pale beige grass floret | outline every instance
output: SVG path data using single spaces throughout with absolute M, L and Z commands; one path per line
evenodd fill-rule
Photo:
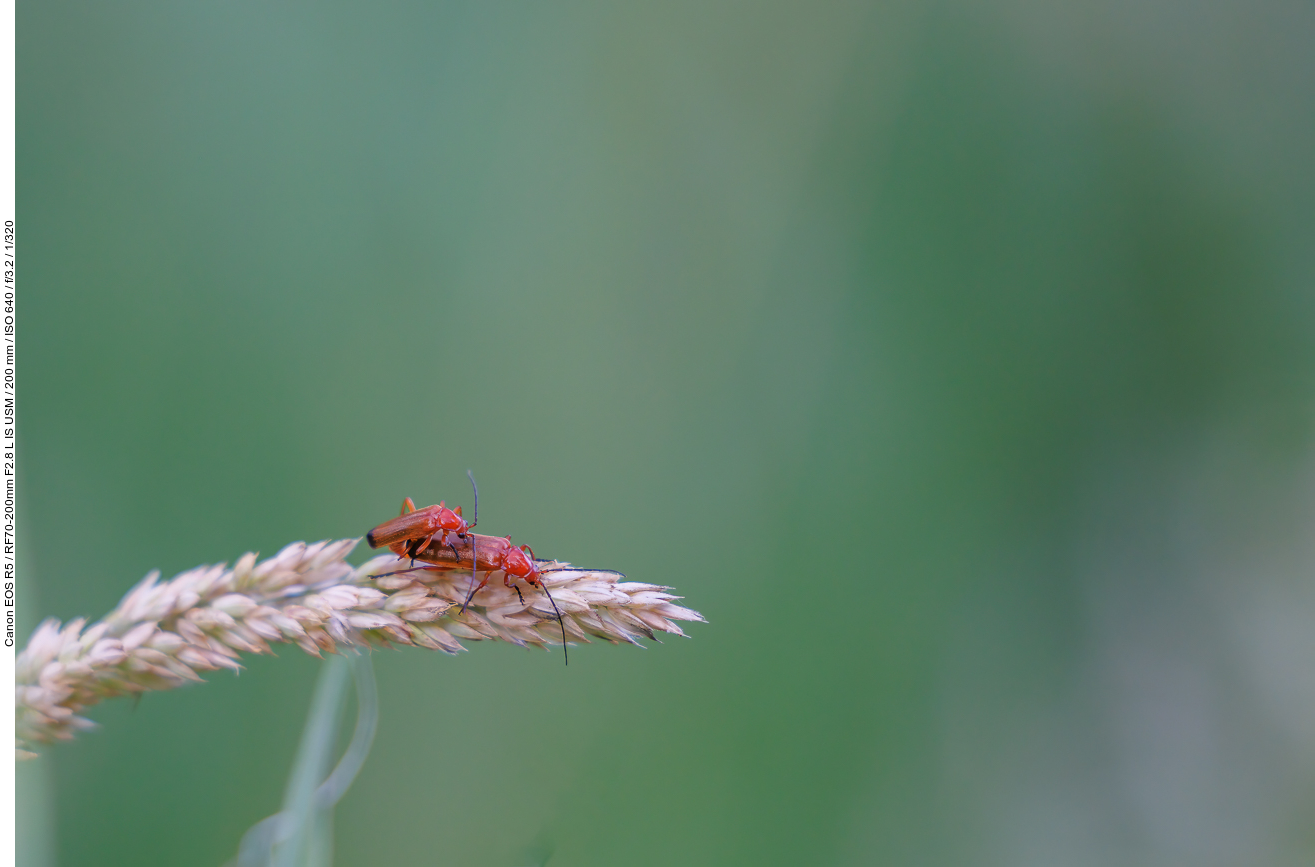
M 89 627 L 81 617 L 65 624 L 49 619 L 38 628 L 16 660 L 17 745 L 19 758 L 30 757 L 33 745 L 65 739 L 94 724 L 78 715 L 83 709 L 111 697 L 172 688 L 201 679 L 197 672 L 226 668 L 238 670 L 240 653 L 271 653 L 270 643 L 293 643 L 314 656 L 348 647 L 415 645 L 452 654 L 465 650 L 459 640 L 502 640 L 522 646 L 560 644 L 563 626 L 569 641 L 588 642 L 590 637 L 634 643 L 657 632 L 685 635 L 674 620 L 704 621 L 697 612 L 676 604 L 667 587 L 626 581 L 621 573 L 578 569 L 556 561 L 538 561 L 543 581 L 562 616 L 561 625 L 545 592 L 519 582 L 520 596 L 496 575 L 463 613 L 460 607 L 471 586 L 471 572 L 439 568 L 388 575 L 409 565 L 389 554 L 355 567 L 343 561 L 360 540 L 295 544 L 258 564 L 256 554 L 245 555 L 230 569 L 222 565 L 197 567 L 162 583 L 154 572 L 132 589 L 108 616 Z

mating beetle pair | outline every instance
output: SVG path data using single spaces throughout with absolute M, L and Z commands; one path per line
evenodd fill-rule
M 472 474 L 468 471 L 475 493 L 474 515 L 469 523 L 463 518 L 460 507 L 449 509 L 444 502 L 417 510 L 410 496 L 404 500 L 400 515 L 375 527 L 365 537 L 371 548 L 387 547 L 400 557 L 411 559 L 413 569 L 416 560 L 442 565 L 463 563 L 462 553 L 452 540 L 469 541 L 472 576 L 472 587 L 462 606 L 463 614 L 477 592 L 487 584 L 493 571 L 504 572 L 504 585 L 521 593 L 512 581 L 520 579 L 530 586 L 542 589 L 552 605 L 562 628 L 563 651 L 566 652 L 566 629 L 559 610 L 543 581 L 532 550 L 528 545 L 512 546 L 509 536 L 504 538 L 478 536 L 470 531 L 478 522 L 478 490 Z M 492 546 L 493 552 L 480 563 L 477 540 L 482 540 L 486 551 Z M 453 560 L 446 559 L 444 548 L 452 550 Z M 478 582 L 478 574 L 483 566 L 485 578 Z M 437 539 L 438 546 L 431 545 Z

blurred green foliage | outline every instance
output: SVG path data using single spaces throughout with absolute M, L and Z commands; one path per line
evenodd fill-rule
M 467 503 L 466 467 L 481 481 L 481 527 L 556 557 L 676 587 L 711 623 L 651 651 L 595 646 L 561 657 L 481 645 L 456 660 L 418 651 L 378 656 L 381 725 L 371 760 L 337 811 L 337 863 L 516 864 L 532 847 L 562 864 L 1292 863 L 1311 857 L 1312 762 L 1312 706 L 1283 703 L 1309 683 L 1258 660 L 1271 629 L 1248 593 L 1264 576 L 1309 629 L 1306 471 L 1311 441 L 1312 16 L 1283 4 L 1099 4 L 379 3 L 130 2 L 19 6 L 20 425 L 26 621 L 102 614 L 150 568 L 173 572 L 298 540 L 357 535 L 395 513 L 401 498 Z M 206 685 L 95 709 L 103 728 L 48 752 L 60 865 L 223 864 L 249 826 L 278 809 L 319 663 L 289 651 Z

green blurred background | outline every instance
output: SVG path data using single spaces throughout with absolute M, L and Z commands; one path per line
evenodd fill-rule
M 1315 13 L 1289 2 L 847 3 L 168 2 L 25 3 L 19 9 L 20 476 L 24 629 L 45 617 L 101 616 L 150 568 L 174 572 L 299 540 L 357 535 L 395 513 L 401 497 L 468 504 L 467 467 L 481 482 L 481 527 L 557 557 L 676 587 L 711 623 L 650 651 L 594 644 L 562 657 L 478 644 L 457 659 L 415 650 L 376 656 L 383 715 L 373 757 L 338 811 L 337 864 L 523 865 L 548 848 L 554 864 L 1284 865 L 1315 858 L 1315 429 L 1315 232 Z M 288 649 L 205 685 L 95 708 L 101 727 L 23 767 L 23 850 L 27 865 L 221 865 L 247 827 L 278 809 L 319 663 Z

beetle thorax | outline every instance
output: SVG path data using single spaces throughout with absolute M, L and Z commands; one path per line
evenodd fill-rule
M 537 583 L 538 573 L 533 560 L 521 549 L 517 547 L 509 547 L 502 556 L 503 571 L 509 575 L 527 580 L 531 584 Z
M 437 515 L 437 523 L 439 528 L 450 531 L 463 532 L 466 528 L 466 523 L 463 518 L 444 506 L 440 506 Z

